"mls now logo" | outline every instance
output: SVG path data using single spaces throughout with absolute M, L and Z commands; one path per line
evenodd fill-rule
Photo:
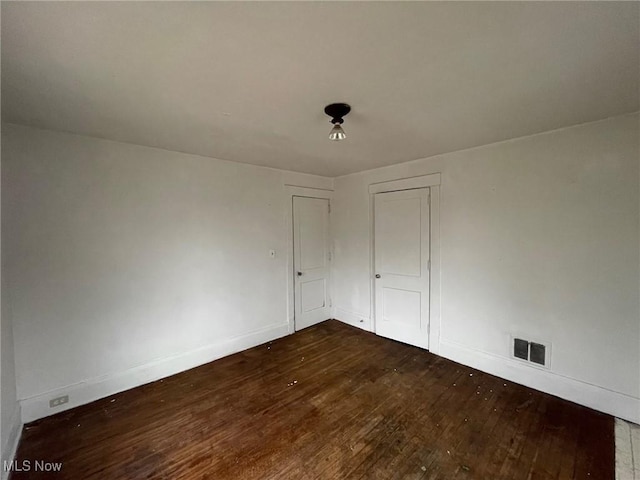
M 44 472 L 59 472 L 62 468 L 62 462 L 48 462 L 40 460 L 33 462 L 29 460 L 24 460 L 21 462 L 14 460 L 9 462 L 4 460 L 3 465 L 4 472 L 27 472 L 31 471 Z

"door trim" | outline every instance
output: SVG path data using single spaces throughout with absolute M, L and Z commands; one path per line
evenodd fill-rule
M 329 190 L 288 185 L 284 185 L 284 202 L 287 254 L 286 271 L 287 305 L 286 309 L 287 313 L 288 333 L 291 334 L 295 332 L 295 312 L 294 299 L 295 295 L 294 248 L 294 243 L 293 236 L 294 232 L 293 217 L 293 197 L 303 197 L 327 199 L 331 205 L 333 198 L 333 191 Z M 330 215 L 328 229 L 329 247 L 331 254 L 328 289 L 330 298 L 333 298 L 332 291 L 333 284 L 332 277 L 333 243 L 331 228 L 331 217 Z M 331 307 L 332 317 L 334 307 Z
M 431 263 L 429 293 L 430 300 L 428 325 L 429 351 L 435 354 L 439 354 L 440 350 L 441 322 L 441 273 L 440 250 L 440 191 L 441 173 L 432 174 L 399 179 L 371 184 L 369 186 L 369 239 L 370 261 L 369 266 L 370 288 L 370 307 L 372 326 L 372 331 L 375 331 L 376 314 L 375 307 L 375 284 L 374 279 L 375 257 L 374 242 L 375 232 L 374 217 L 375 213 L 374 206 L 374 194 L 421 188 L 430 188 L 430 259 Z
M 369 185 L 369 193 L 371 194 L 413 189 L 437 186 L 441 184 L 441 174 L 439 173 L 406 178 L 395 180 L 376 183 Z

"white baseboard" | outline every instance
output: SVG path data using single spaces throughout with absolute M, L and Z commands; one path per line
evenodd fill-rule
M 27 423 L 51 415 L 133 388 L 185 371 L 234 353 L 247 349 L 289 334 L 289 323 L 272 326 L 240 336 L 229 339 L 191 351 L 157 360 L 128 370 L 91 379 L 21 400 L 22 414 L 22 422 Z M 49 400 L 63 395 L 69 395 L 69 402 L 59 407 L 49 408 Z
M 640 423 L 640 399 L 555 373 L 550 371 L 527 366 L 515 360 L 476 350 L 456 343 L 440 340 L 440 355 L 446 358 L 479 370 L 537 390 L 545 392 L 587 407 L 636 423 Z
M 5 461 L 8 465 L 14 460 L 22 431 L 23 424 L 21 420 L 20 404 L 17 402 L 12 415 L 9 427 L 9 433 L 6 441 L 4 445 L 2 445 L 2 462 L 0 466 L 1 472 L 0 478 L 4 480 L 8 479 L 10 471 L 4 469 Z
M 368 331 L 372 332 L 372 324 L 371 320 L 369 316 L 350 312 L 337 307 L 336 306 L 334 318 L 342 322 L 362 329 Z
M 615 424 L 615 464 L 616 480 L 627 480 L 640 479 L 640 426 L 632 424 L 618 418 Z

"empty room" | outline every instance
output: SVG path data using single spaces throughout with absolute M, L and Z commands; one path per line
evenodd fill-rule
M 109 480 L 114 479 L 426 479 L 523 480 L 548 479 L 640 480 L 640 2 L 305 2 L 1 1 L 1 37 L 1 479 Z

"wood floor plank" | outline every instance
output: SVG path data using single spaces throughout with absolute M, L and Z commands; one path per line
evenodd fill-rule
M 26 425 L 16 460 L 63 462 L 61 472 L 13 472 L 10 479 L 80 479 L 84 480 L 135 479 L 422 479 L 517 479 L 584 479 L 614 480 L 613 418 L 594 411 L 457 364 L 420 349 L 385 339 L 335 321 L 327 321 L 295 334 L 184 372 Z

